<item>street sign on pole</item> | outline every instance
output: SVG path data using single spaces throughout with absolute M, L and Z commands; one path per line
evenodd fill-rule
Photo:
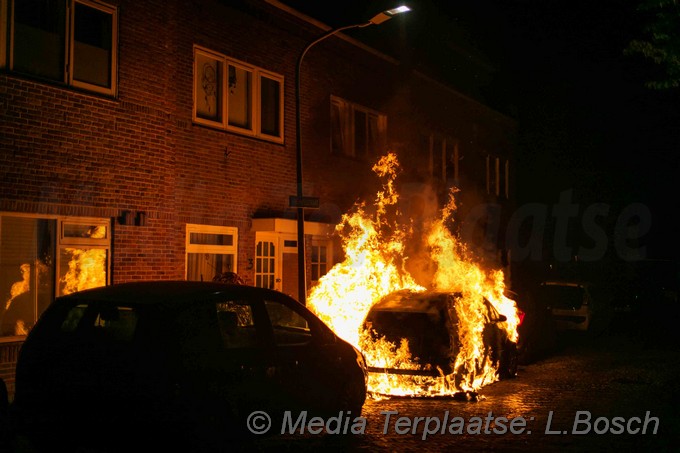
M 289 196 L 289 207 L 294 208 L 304 208 L 319 209 L 319 197 L 314 197 L 300 196 L 302 197 L 294 196 Z

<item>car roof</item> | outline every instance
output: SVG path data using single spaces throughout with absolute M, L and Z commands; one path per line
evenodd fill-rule
M 286 296 L 276 291 L 258 287 L 225 283 L 176 280 L 155 280 L 120 283 L 84 290 L 57 298 L 57 300 L 64 301 L 94 300 L 99 301 L 124 302 L 133 301 L 138 305 L 172 304 L 191 301 L 195 301 L 197 297 L 203 297 L 211 295 L 226 294 L 239 297 L 260 297 L 265 296 L 278 297 Z
M 436 290 L 416 291 L 407 289 L 390 293 L 381 299 L 371 307 L 371 311 L 397 311 L 402 312 L 406 311 L 417 312 L 433 312 L 447 307 L 447 300 L 449 296 L 459 297 L 460 293 Z

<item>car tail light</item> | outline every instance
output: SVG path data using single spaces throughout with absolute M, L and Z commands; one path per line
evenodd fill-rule
M 521 311 L 523 310 L 518 310 L 518 315 L 519 321 L 518 326 L 522 325 L 523 321 L 525 317 L 525 312 Z

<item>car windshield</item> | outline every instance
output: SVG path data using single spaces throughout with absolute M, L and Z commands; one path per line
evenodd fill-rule
M 447 328 L 445 316 L 440 312 L 423 312 L 387 310 L 376 310 L 369 314 L 367 325 L 377 336 L 383 336 L 389 341 L 399 346 L 402 339 L 406 339 L 409 345 L 409 349 L 414 357 L 426 358 L 441 351 L 448 351 L 450 344 L 450 333 Z

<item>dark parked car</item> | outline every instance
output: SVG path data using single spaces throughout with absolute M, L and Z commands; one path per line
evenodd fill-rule
M 352 417 L 359 416 L 365 399 L 367 374 L 362 353 L 335 335 L 326 325 L 300 303 L 279 292 L 256 287 L 211 282 L 159 281 L 118 284 L 62 296 L 49 306 L 30 333 L 21 349 L 16 371 L 16 394 L 9 411 L 17 435 L 51 451 L 74 451 L 75 446 L 97 450 L 111 441 L 116 450 L 131 451 L 129 442 L 146 442 L 156 447 L 164 441 L 175 448 L 185 441 L 200 445 L 221 442 L 246 434 L 246 418 L 254 411 L 266 411 L 273 419 L 274 429 L 285 411 L 304 411 L 321 416 L 338 415 L 338 411 L 351 411 Z
M 460 349 L 460 342 L 458 334 L 458 321 L 455 306 L 462 297 L 459 293 L 432 291 L 419 292 L 407 290 L 403 290 L 389 294 L 371 307 L 363 324 L 376 338 L 383 337 L 397 346 L 403 338 L 407 339 L 412 358 L 419 366 L 417 370 L 388 369 L 369 367 L 369 372 L 436 376 L 442 373 L 447 376 L 453 372 L 451 364 Z M 498 312 L 488 300 L 483 301 L 485 323 L 483 337 L 486 348 L 483 354 L 489 354 L 501 379 L 515 377 L 517 369 L 517 345 L 509 339 L 507 332 L 499 324 L 506 321 L 506 317 Z
M 578 280 L 548 280 L 540 284 L 537 293 L 538 302 L 550 308 L 558 331 L 577 331 L 592 334 L 598 334 L 604 331 L 610 324 L 612 311 L 608 300 L 601 288 L 590 282 Z

